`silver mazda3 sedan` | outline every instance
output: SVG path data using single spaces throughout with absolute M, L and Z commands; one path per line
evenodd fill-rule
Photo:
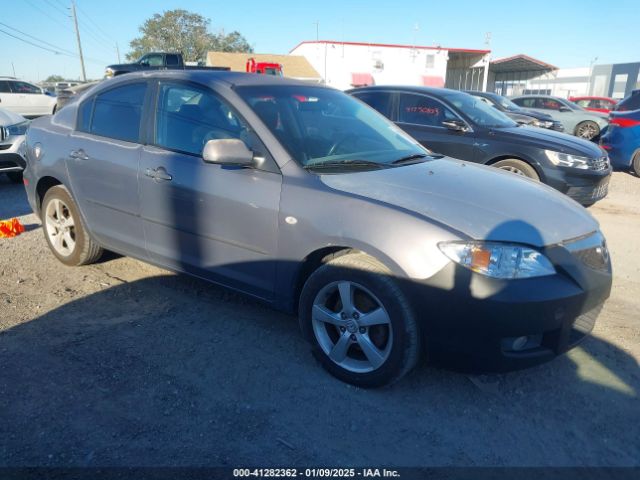
M 104 248 L 253 295 L 281 309 L 298 313 L 301 330 L 321 364 L 339 379 L 365 387 L 386 385 L 404 376 L 421 357 L 458 368 L 488 371 L 520 368 L 546 361 L 574 346 L 590 332 L 611 287 L 611 268 L 606 245 L 597 223 L 583 207 L 549 187 L 503 171 L 434 155 L 368 106 L 336 90 L 281 78 L 226 72 L 170 71 L 126 75 L 100 84 L 52 117 L 34 120 L 27 134 L 27 166 L 24 175 L 30 205 L 42 220 L 45 237 L 54 255 L 65 265 L 83 265 L 98 260 Z

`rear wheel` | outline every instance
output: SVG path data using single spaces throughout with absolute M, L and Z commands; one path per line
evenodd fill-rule
M 8 175 L 7 176 L 12 183 L 14 183 L 18 184 L 23 183 L 23 177 L 22 172 L 10 172 L 6 174 Z
M 575 129 L 574 135 L 588 140 L 592 140 L 600 134 L 600 129 L 596 122 L 590 121 L 583 121 L 578 124 Z
M 377 387 L 390 384 L 398 380 L 414 367 L 419 357 L 420 339 L 417 324 L 412 310 L 397 281 L 383 265 L 373 258 L 361 253 L 352 253 L 335 258 L 316 270 L 306 282 L 300 298 L 299 317 L 302 332 L 312 345 L 314 355 L 328 372 L 343 381 L 363 387 Z
M 66 187 L 59 185 L 53 187 L 46 192 L 42 204 L 42 220 L 45 237 L 51 250 L 58 259 L 63 263 L 70 266 L 77 266 L 92 263 L 99 259 L 103 252 L 102 248 L 93 242 L 86 232 L 77 207 Z
M 517 159 L 504 159 L 506 160 L 501 160 L 491 165 L 497 168 L 538 181 L 541 180 L 540 179 L 536 171 L 532 166 L 525 162 L 521 160 Z

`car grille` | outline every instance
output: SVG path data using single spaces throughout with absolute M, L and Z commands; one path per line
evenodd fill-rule
M 589 168 L 592 170 L 597 171 L 601 171 L 605 170 L 609 168 L 609 160 L 608 156 L 603 156 L 598 158 L 589 160 Z
M 598 271 L 607 272 L 610 266 L 610 257 L 605 238 L 601 233 L 597 233 L 564 243 L 564 247 L 571 252 L 572 255 L 578 259 L 588 267 Z

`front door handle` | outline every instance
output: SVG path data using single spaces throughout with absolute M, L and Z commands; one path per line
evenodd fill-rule
M 171 181 L 173 176 L 169 174 L 164 167 L 159 167 L 156 169 L 147 168 L 145 171 L 145 175 L 153 179 L 157 182 L 166 181 Z
M 88 160 L 91 158 L 81 149 L 77 150 L 74 150 L 70 152 L 69 157 L 73 159 L 80 160 Z

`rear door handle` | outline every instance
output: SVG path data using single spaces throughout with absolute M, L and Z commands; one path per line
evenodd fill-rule
M 157 182 L 166 181 L 172 181 L 172 175 L 168 173 L 164 167 L 159 167 L 156 169 L 147 168 L 145 171 L 145 175 L 153 179 Z
M 77 150 L 72 150 L 69 155 L 70 158 L 78 160 L 88 160 L 91 158 L 81 149 Z

